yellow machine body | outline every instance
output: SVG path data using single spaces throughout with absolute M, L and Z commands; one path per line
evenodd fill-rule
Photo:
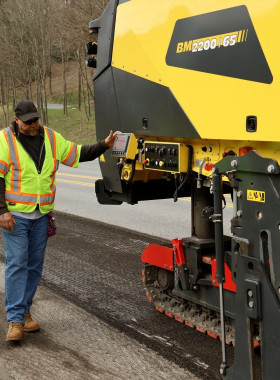
M 241 1 L 231 0 L 224 2 L 213 0 L 200 1 L 196 0 L 187 1 L 183 0 L 132 0 L 119 5 L 117 9 L 117 13 L 113 51 L 112 66 L 161 85 L 169 87 L 181 106 L 200 135 L 202 139 L 221 140 L 233 140 L 278 142 L 280 138 L 280 129 L 276 128 L 278 117 L 278 98 L 280 91 L 280 73 L 278 69 L 280 58 L 280 51 L 275 43 L 275 36 L 280 34 L 279 18 L 280 14 L 280 1 L 269 0 L 265 3 L 261 0 Z M 203 15 L 206 21 L 216 13 L 217 21 L 221 25 L 219 34 L 208 36 L 206 27 L 204 36 L 202 29 L 197 31 L 197 38 L 192 41 L 192 46 L 197 42 L 222 38 L 237 34 L 235 46 L 219 47 L 225 50 L 222 58 L 225 64 L 235 66 L 236 62 L 228 61 L 226 55 L 238 45 L 243 45 L 244 52 L 250 40 L 253 30 L 245 27 L 242 22 L 232 30 L 231 25 L 224 25 L 222 19 L 224 10 L 240 11 L 241 15 L 245 13 L 251 21 L 251 28 L 254 28 L 255 36 L 259 42 L 259 46 L 267 63 L 268 69 L 271 73 L 271 83 L 265 83 L 168 65 L 166 61 L 170 42 L 178 21 L 186 20 Z M 257 115 L 258 122 L 257 131 L 252 133 L 246 131 L 246 118 L 251 115 Z M 187 34 L 182 33 L 178 38 L 178 42 L 174 47 L 173 55 L 187 54 L 180 51 L 180 44 L 189 42 Z M 256 57 L 253 51 L 248 56 L 246 72 L 252 70 L 256 64 Z M 187 53 L 198 56 L 207 52 L 212 53 L 220 48 L 212 49 Z M 246 39 L 240 40 L 243 29 L 246 34 Z

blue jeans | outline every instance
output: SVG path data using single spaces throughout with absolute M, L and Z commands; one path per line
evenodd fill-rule
M 8 231 L 3 229 L 4 242 L 5 246 L 5 305 L 7 312 L 7 318 L 8 322 L 20 322 L 24 323 L 24 313 L 29 313 L 31 304 L 42 274 L 44 255 L 48 237 L 48 228 L 47 230 L 48 218 L 46 214 L 42 217 L 35 220 L 26 219 L 14 216 L 16 223 L 14 226 L 14 231 Z

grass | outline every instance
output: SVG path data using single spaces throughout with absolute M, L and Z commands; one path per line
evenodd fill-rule
M 68 104 L 78 104 L 78 93 L 76 89 L 67 92 L 67 100 Z M 57 94 L 59 95 L 55 95 L 49 96 L 49 103 L 62 104 L 63 104 L 63 95 L 61 94 Z
M 88 144 L 96 141 L 95 128 L 95 120 L 94 111 L 91 111 L 92 113 L 89 120 L 87 118 L 84 109 L 80 111 L 74 106 L 70 106 L 68 109 L 68 116 L 64 115 L 63 110 L 52 109 L 48 109 L 48 126 L 58 132 L 62 134 L 64 138 L 68 140 L 73 141 L 80 144 Z M 0 107 L 0 129 L 5 128 L 3 112 Z M 13 116 L 11 113 L 10 120 L 11 122 L 13 120 Z
M 93 114 L 88 121 L 84 110 L 79 111 L 76 107 L 68 107 L 68 116 L 64 115 L 63 110 L 53 110 L 55 109 L 48 110 L 48 126 L 56 131 L 60 133 L 67 139 L 75 142 L 81 144 L 88 144 L 96 141 L 95 130 L 95 119 Z

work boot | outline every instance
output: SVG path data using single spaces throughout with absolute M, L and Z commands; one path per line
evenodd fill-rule
M 24 316 L 25 316 L 25 320 L 24 331 L 27 332 L 31 332 L 36 331 L 40 329 L 39 323 L 33 320 L 30 313 L 25 313 Z
M 23 323 L 19 322 L 10 322 L 9 325 L 8 332 L 6 337 L 6 341 L 19 341 L 23 339 L 24 337 L 24 327 Z

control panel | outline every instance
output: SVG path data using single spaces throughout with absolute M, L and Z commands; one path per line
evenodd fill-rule
M 144 157 L 143 164 L 146 169 L 158 170 L 170 172 L 187 172 L 188 166 L 188 148 L 184 144 L 178 143 L 157 142 L 153 142 L 149 141 L 144 143 Z
M 113 147 L 112 146 L 112 151 L 111 155 L 115 157 L 130 159 L 134 160 L 136 153 L 137 155 L 137 140 L 134 134 L 130 133 L 118 133 L 116 136 Z

